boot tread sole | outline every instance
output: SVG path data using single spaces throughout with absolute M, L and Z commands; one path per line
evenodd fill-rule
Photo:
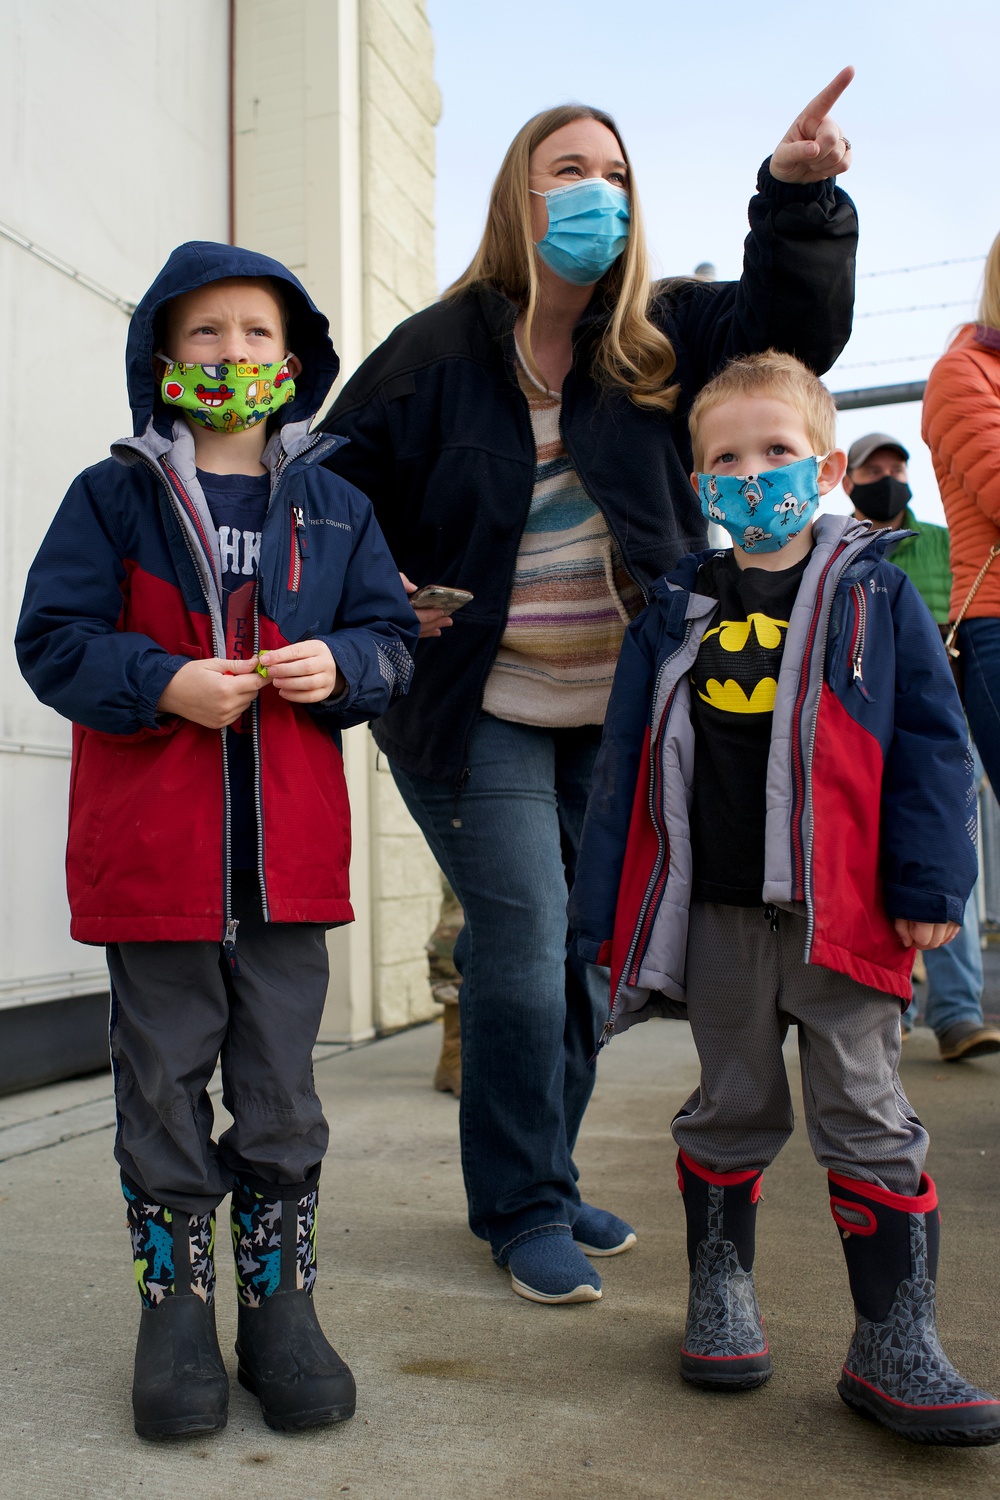
M 947 1446 L 988 1446 L 1000 1442 L 1000 1403 L 978 1403 L 964 1407 L 936 1408 L 941 1415 L 940 1422 L 928 1422 L 930 1410 L 908 1407 L 858 1383 L 846 1370 L 837 1386 L 838 1393 L 845 1404 L 855 1413 L 881 1425 L 912 1442 L 926 1445 Z M 978 1410 L 983 1417 L 977 1422 L 974 1415 Z
M 356 1409 L 356 1401 L 338 1404 L 333 1403 L 299 1412 L 278 1414 L 266 1407 L 257 1383 L 251 1374 L 243 1365 L 239 1365 L 237 1372 L 239 1383 L 260 1401 L 263 1418 L 270 1429 L 278 1431 L 293 1431 L 325 1425 L 330 1425 L 347 1420 L 354 1416 Z
M 706 1389 L 726 1391 L 758 1388 L 771 1379 L 773 1371 L 769 1350 L 736 1356 L 698 1356 L 681 1349 L 680 1373 L 683 1379 L 690 1384 Z
M 134 1422 L 134 1428 L 137 1435 L 148 1440 L 158 1441 L 178 1437 L 194 1436 L 223 1430 L 227 1424 L 227 1414 L 220 1417 L 209 1419 L 193 1416 L 185 1418 L 169 1419 L 159 1422 Z

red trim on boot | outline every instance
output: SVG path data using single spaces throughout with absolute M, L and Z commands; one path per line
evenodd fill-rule
M 681 1163 L 697 1177 L 712 1184 L 725 1187 L 738 1185 L 749 1181 L 755 1177 L 762 1177 L 762 1169 L 750 1169 L 724 1173 L 714 1172 L 696 1162 L 680 1148 L 678 1156 L 678 1178 L 683 1192 L 683 1183 L 679 1173 Z M 750 1201 L 758 1201 L 754 1196 Z M 757 1199 L 761 1195 L 758 1190 Z
M 908 1196 L 897 1194 L 875 1184 L 839 1174 L 831 1170 L 828 1173 L 829 1184 L 852 1191 L 862 1197 L 904 1213 L 929 1213 L 938 1207 L 936 1186 L 927 1174 L 921 1174 L 921 1192 L 919 1196 Z
M 998 1406 L 997 1402 L 988 1396 L 983 1400 L 937 1404 L 913 1403 L 902 1401 L 889 1395 L 881 1388 L 865 1380 L 845 1364 L 842 1371 L 845 1376 L 872 1391 L 880 1400 L 902 1409 L 920 1412 L 945 1412 L 954 1410 L 987 1406 Z

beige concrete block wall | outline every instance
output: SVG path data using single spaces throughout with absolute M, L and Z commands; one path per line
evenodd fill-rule
M 433 301 L 436 291 L 434 264 L 434 127 L 440 115 L 440 98 L 433 76 L 433 40 L 423 0 L 361 0 L 361 53 L 363 228 L 365 260 L 366 335 L 371 348 L 383 339 L 399 321 Z
M 366 348 L 374 348 L 401 320 L 430 303 L 436 295 L 434 267 L 434 128 L 440 113 L 440 99 L 433 77 L 433 42 L 423 0 L 361 0 L 361 153 L 364 316 Z M 441 898 L 440 874 L 417 827 L 408 816 L 383 757 L 371 758 L 373 977 L 374 1020 L 379 1031 L 396 1029 L 433 1014 L 425 945 L 438 920 Z

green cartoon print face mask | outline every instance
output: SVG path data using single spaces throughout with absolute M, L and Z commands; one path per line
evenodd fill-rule
M 206 365 L 178 362 L 168 362 L 160 384 L 160 393 L 166 406 L 180 409 L 202 426 L 222 433 L 236 433 L 257 425 L 295 396 L 295 382 L 285 362 L 267 364 L 245 363 Z

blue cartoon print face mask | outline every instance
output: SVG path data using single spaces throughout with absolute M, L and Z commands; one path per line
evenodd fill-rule
M 820 498 L 818 483 L 819 470 L 828 455 L 819 458 L 811 456 L 780 468 L 749 476 L 698 474 L 698 490 L 703 516 L 725 528 L 735 543 L 748 552 L 775 552 L 804 530 L 817 510 Z
M 588 178 L 542 193 L 530 191 L 546 200 L 549 221 L 547 232 L 536 248 L 542 259 L 561 278 L 575 285 L 583 286 L 595 283 L 624 251 L 628 239 L 630 216 L 628 197 L 624 190 L 616 187 L 603 178 Z

